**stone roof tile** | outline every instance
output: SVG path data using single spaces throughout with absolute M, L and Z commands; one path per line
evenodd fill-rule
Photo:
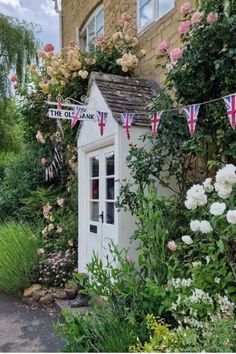
M 148 103 L 158 90 L 159 88 L 157 84 L 147 80 L 136 78 L 124 77 L 122 76 L 93 72 L 90 77 L 88 95 L 92 84 L 95 81 L 108 106 L 117 122 L 121 124 L 120 115 L 122 113 L 129 112 L 135 113 L 133 124 L 139 126 L 146 126 L 150 124 L 149 117 L 146 107 Z

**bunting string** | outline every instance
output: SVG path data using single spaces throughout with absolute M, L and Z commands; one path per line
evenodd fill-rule
M 130 140 L 131 133 L 130 133 L 132 124 L 135 120 L 135 114 L 141 115 L 145 115 L 149 114 L 150 118 L 150 123 L 152 131 L 154 137 L 157 133 L 161 118 L 163 115 L 163 113 L 178 111 L 183 113 L 186 118 L 189 130 L 190 136 L 193 137 L 196 130 L 196 126 L 200 109 L 201 106 L 215 102 L 223 100 L 225 104 L 229 120 L 232 128 L 235 129 L 236 127 L 236 93 L 227 96 L 189 105 L 183 106 L 179 106 L 164 110 L 159 111 L 152 113 L 150 111 L 142 112 L 134 113 L 136 112 L 125 112 L 127 113 L 115 112 L 114 111 L 111 113 L 120 115 L 120 122 L 121 122 L 128 139 Z M 107 112 L 101 112 L 97 111 L 97 117 L 98 123 L 100 130 L 100 135 L 103 136 L 108 114 Z M 78 105 L 74 111 L 74 115 L 72 121 L 72 129 L 75 124 L 85 109 Z M 61 109 L 61 101 L 59 98 L 58 105 Z

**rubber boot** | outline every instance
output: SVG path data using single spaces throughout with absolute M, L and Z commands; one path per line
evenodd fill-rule
M 88 295 L 86 294 L 80 293 L 80 291 L 83 291 L 85 287 L 84 286 L 83 284 L 79 284 L 78 289 L 78 293 L 77 298 L 69 302 L 70 307 L 73 308 L 83 307 L 87 306 L 90 299 Z M 83 280 L 83 283 L 87 281 L 88 281 L 88 279 L 86 275 Z

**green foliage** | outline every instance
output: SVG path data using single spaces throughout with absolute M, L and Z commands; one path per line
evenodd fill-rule
M 102 308 L 92 308 L 92 314 L 88 313 L 84 315 L 76 315 L 70 312 L 63 311 L 63 315 L 64 319 L 63 323 L 58 323 L 56 326 L 57 333 L 62 337 L 65 343 L 64 351 L 69 352 L 99 352 L 97 353 L 106 352 L 127 352 L 130 345 L 135 343 L 137 337 L 140 333 L 140 327 L 127 321 L 123 313 L 115 307 L 106 306 Z
M 30 193 L 30 191 L 44 185 L 44 178 L 40 164 L 41 153 L 38 151 L 27 149 L 24 154 L 18 156 L 17 160 L 14 159 L 11 163 L 9 163 L 4 172 L 4 176 L 0 185 L 0 220 L 6 220 L 7 218 L 16 217 L 19 215 L 19 209 L 22 204 L 22 199 L 27 197 Z
M 35 279 L 38 263 L 38 254 L 37 256 L 38 241 L 35 236 L 32 229 L 28 225 L 18 224 L 12 222 L 7 224 L 2 224 L 0 227 L 0 289 L 10 293 L 18 294 L 23 289 L 31 284 Z
M 16 20 L 17 19 L 0 14 L 0 45 L 1 49 L 0 56 L 0 98 L 5 97 L 6 93 L 9 92 L 9 81 L 8 76 L 11 70 L 15 70 L 17 75 L 18 82 L 21 83 L 24 76 L 24 69 L 26 64 L 29 64 L 30 60 L 36 56 L 37 43 L 34 36 L 35 27 L 31 24 L 26 23 L 28 22 Z
M 143 344 L 139 341 L 136 346 L 131 346 L 129 350 L 131 352 L 207 352 L 234 352 L 235 350 L 236 343 L 234 331 L 235 322 L 235 318 L 231 317 L 225 317 L 221 318 L 217 317 L 213 317 L 210 321 L 204 323 L 203 327 L 199 329 L 178 327 L 177 329 L 169 329 L 168 326 L 161 322 L 156 320 L 153 315 L 147 315 L 147 325 L 150 332 L 150 337 L 149 341 Z

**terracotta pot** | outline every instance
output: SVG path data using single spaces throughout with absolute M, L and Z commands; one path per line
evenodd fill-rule
M 65 289 L 66 295 L 67 300 L 73 300 L 77 297 L 78 293 L 78 290 L 76 289 Z

